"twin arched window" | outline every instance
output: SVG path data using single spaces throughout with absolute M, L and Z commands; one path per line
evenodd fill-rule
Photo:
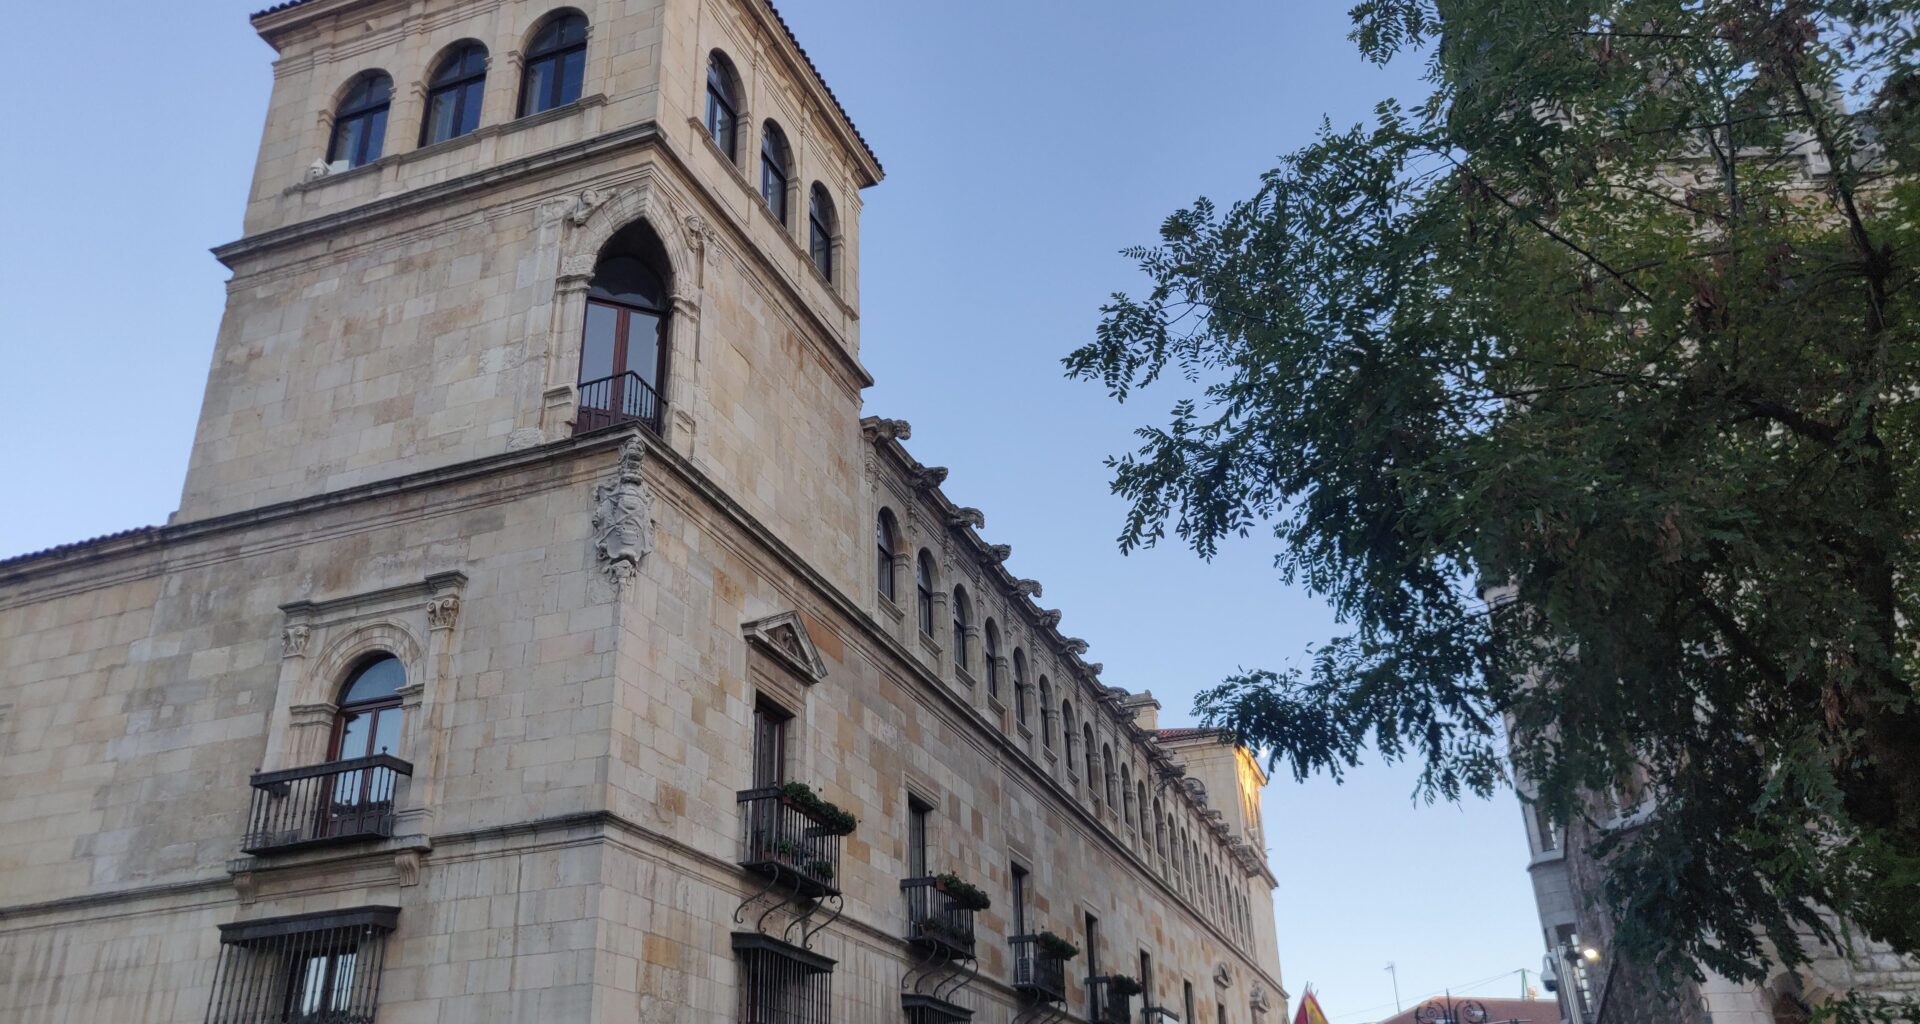
M 550 15 L 529 41 L 521 83 L 518 116 L 534 114 L 577 101 L 582 93 L 588 20 L 576 10 Z M 426 107 L 420 133 L 421 147 L 466 135 L 478 127 L 483 110 L 488 51 L 480 42 L 466 41 L 451 47 L 436 63 L 426 82 Z M 368 71 L 355 78 L 335 108 L 325 161 L 356 167 L 378 160 L 382 155 L 393 89 L 391 77 L 380 71 Z
M 1051 750 L 1053 746 L 1052 709 L 1052 691 L 1050 683 L 1045 675 L 1041 675 L 1038 681 L 1039 699 L 1042 721 L 1042 744 L 1044 749 Z
M 1094 746 L 1095 740 L 1090 721 L 1082 724 L 1082 739 L 1084 750 L 1086 773 L 1090 792 L 1095 802 L 1099 802 L 1101 786 L 1097 754 Z
M 934 578 L 933 560 L 929 551 L 923 549 L 919 554 L 916 565 L 916 579 L 918 623 L 921 634 L 932 638 L 935 631 L 934 598 L 933 582 Z
M 970 626 L 971 606 L 964 588 L 956 586 L 952 595 L 953 605 L 953 657 L 955 666 L 960 669 L 969 669 L 970 663 L 967 635 Z
M 738 161 L 737 149 L 740 105 L 740 90 L 737 77 L 730 61 L 717 50 L 710 53 L 707 77 L 706 127 L 710 137 L 730 161 Z
M 876 578 L 878 593 L 890 601 L 896 600 L 896 582 L 893 562 L 898 543 L 896 522 L 890 510 L 881 509 L 876 521 Z
M 983 668 L 989 696 L 997 699 L 999 695 L 999 632 L 995 623 L 989 618 L 984 625 L 983 636 Z
M 837 228 L 837 219 L 831 198 L 823 185 L 817 182 L 811 186 L 809 205 L 809 253 L 814 266 L 827 281 L 834 280 L 834 260 L 833 243 Z
M 1026 658 L 1023 651 L 1016 647 L 1012 660 L 1012 671 L 1016 721 L 1023 726 L 1029 722 Z
M 441 60 L 427 82 L 426 112 L 422 125 L 420 145 L 425 146 L 459 137 L 478 127 L 482 107 L 488 56 L 486 47 L 474 41 L 455 45 Z
M 788 192 L 791 175 L 790 151 L 783 132 L 773 121 L 769 120 L 763 124 L 761 160 L 761 193 L 770 213 L 784 228 L 788 223 Z
M 326 159 L 328 163 L 345 162 L 350 169 L 377 160 L 381 157 L 392 93 L 392 80 L 383 71 L 364 72 L 354 80 L 336 108 Z
M 526 52 L 518 115 L 527 116 L 578 101 L 582 90 L 588 24 L 585 16 L 576 12 L 552 16 L 534 35 Z

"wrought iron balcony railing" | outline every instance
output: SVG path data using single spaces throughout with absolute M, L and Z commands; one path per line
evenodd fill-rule
M 1037 935 L 1018 935 L 1009 938 L 1013 964 L 1013 987 L 1022 994 L 1046 1002 L 1060 1002 L 1066 999 L 1065 960 L 1047 954 L 1039 945 Z
M 574 428 L 577 433 L 626 422 L 641 422 L 657 433 L 661 430 L 663 404 L 656 389 L 638 373 L 630 371 L 599 379 L 580 382 L 577 387 L 578 402 Z
M 792 887 L 797 896 L 804 899 L 838 895 L 842 832 L 821 816 L 791 800 L 779 786 L 738 792 L 744 830 L 739 866 L 769 877 L 774 884 Z
M 909 931 L 907 938 L 912 943 L 945 952 L 954 958 L 970 958 L 975 953 L 975 911 L 957 905 L 953 898 L 939 888 L 937 877 L 904 879 L 900 884 L 906 896 Z
M 1112 976 L 1097 976 L 1088 979 L 1094 1009 L 1089 1019 L 1097 1024 L 1130 1024 L 1131 1008 L 1131 995 L 1117 990 L 1116 979 Z
M 242 849 L 250 855 L 309 846 L 384 838 L 392 835 L 398 778 L 411 775 L 412 765 L 386 753 L 317 765 L 255 774 L 251 780 L 253 794 Z

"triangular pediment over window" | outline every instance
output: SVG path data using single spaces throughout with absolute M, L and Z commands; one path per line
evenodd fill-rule
M 742 628 L 744 636 L 749 643 L 781 662 L 797 674 L 804 683 L 810 685 L 825 678 L 828 671 L 798 612 L 789 611 L 745 623 Z

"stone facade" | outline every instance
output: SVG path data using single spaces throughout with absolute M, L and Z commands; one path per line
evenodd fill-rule
M 833 961 L 823 1021 L 939 1020 L 913 994 L 988 1023 L 1087 1015 L 1099 977 L 1151 967 L 1142 1001 L 1178 1012 L 1185 985 L 1236 1024 L 1286 1020 L 1253 758 L 1210 734 L 1158 730 L 1152 697 L 1108 687 L 1008 555 L 905 449 L 906 424 L 860 415 L 858 190 L 879 181 L 881 167 L 766 0 L 592 0 L 579 98 L 514 119 L 526 41 L 554 9 L 514 0 L 302 0 L 254 16 L 280 57 L 243 238 L 216 252 L 234 272 L 179 511 L 170 523 L 0 562 L 0 1020 L 32 1022 L 279 1020 L 296 997 L 376 981 L 379 1024 L 738 1020 L 749 967 L 739 936 L 767 935 Z M 668 295 L 659 419 L 585 429 L 581 342 L 590 292 L 609 246 L 636 224 L 655 242 Z M 759 708 L 787 713 L 781 772 L 858 817 L 823 897 L 745 869 Z M 399 734 L 379 767 L 335 768 L 343 687 L 370 658 L 397 659 Z M 974 918 L 974 957 L 928 964 L 902 884 L 914 867 L 970 880 L 994 901 Z M 458 40 L 479 40 L 490 54 L 478 129 L 447 142 L 415 146 L 434 59 Z M 357 168 L 316 169 L 347 83 L 377 67 L 395 82 L 382 157 Z M 1055 1004 L 1016 984 L 1014 871 L 1023 872 L 1025 932 L 1051 930 L 1082 946 Z M 739 72 L 741 138 L 730 161 L 701 120 L 708 57 L 719 49 Z M 295 968 L 258 969 L 278 940 L 347 931 L 379 942 L 318 947 L 338 976 L 303 988 Z M 759 140 L 772 119 L 792 146 L 788 224 L 760 198 Z M 816 183 L 833 202 L 830 274 L 811 259 L 805 199 Z M 222 1015 L 241 981 L 288 989 L 266 1016 Z M 260 824 L 305 787 L 323 803 L 286 833 Z M 923 551 L 931 567 L 927 632 L 915 578 Z M 875 524 L 894 529 L 884 596 Z M 378 814 L 343 829 L 342 807 Z
M 1563 828 L 1551 824 L 1529 801 L 1531 792 L 1525 777 L 1518 780 L 1530 856 L 1529 867 L 1547 949 L 1543 973 L 1555 979 L 1561 1024 L 1803 1024 L 1806 1012 L 1836 997 L 1856 992 L 1894 1002 L 1920 1000 L 1920 967 L 1878 945 L 1869 944 L 1849 959 L 1806 938 L 1816 962 L 1799 970 L 1778 969 L 1765 984 L 1740 983 L 1708 971 L 1703 981 L 1668 988 L 1658 985 L 1650 973 L 1630 961 L 1613 955 L 1615 925 L 1600 899 L 1606 865 L 1591 852 L 1605 830 L 1633 828 L 1638 816 L 1656 812 L 1649 804 L 1625 810 L 1597 799 L 1591 809 L 1592 822 L 1582 821 Z

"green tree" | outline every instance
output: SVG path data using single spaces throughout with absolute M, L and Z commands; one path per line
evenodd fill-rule
M 1417 107 L 1383 103 L 1371 125 L 1323 132 L 1265 176 L 1256 195 L 1222 209 L 1204 199 L 1166 219 L 1158 245 L 1131 250 L 1152 288 L 1107 304 L 1096 338 L 1065 359 L 1069 375 L 1102 383 L 1115 398 L 1174 392 L 1169 420 L 1140 430 L 1138 450 L 1112 461 L 1115 491 L 1130 500 L 1123 550 L 1176 538 L 1211 558 L 1220 539 L 1271 528 L 1282 576 L 1326 597 L 1352 629 L 1295 670 L 1247 671 L 1201 696 L 1198 712 L 1303 776 L 1357 766 L 1366 749 L 1422 763 L 1425 797 L 1491 793 L 1510 753 L 1557 819 L 1580 819 L 1589 795 L 1632 780 L 1652 792 L 1659 813 L 1604 843 L 1621 949 L 1670 980 L 1708 966 L 1735 979 L 1764 979 L 1768 941 L 1789 964 L 1809 956 L 1801 936 L 1844 945 L 1820 907 L 1906 952 L 1920 952 L 1920 707 L 1916 707 L 1917 362 L 1915 262 L 1920 210 L 1912 168 L 1920 134 L 1917 0 L 1367 0 L 1353 10 L 1354 38 L 1370 60 L 1426 59 L 1432 95 Z

